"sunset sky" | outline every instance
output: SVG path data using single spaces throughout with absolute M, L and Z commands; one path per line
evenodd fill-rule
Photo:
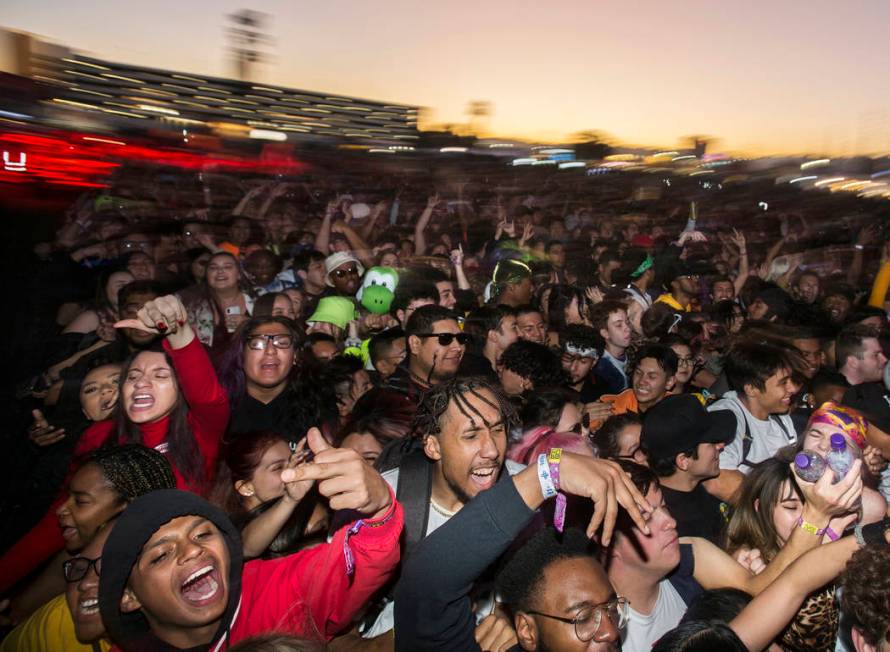
M 607 0 L 451 0 L 444 2 L 331 0 L 325 3 L 272 0 L 156 0 L 149 2 L 85 0 L 29 0 L 4 4 L 0 25 L 29 31 L 99 57 L 214 76 L 233 75 L 226 57 L 225 14 L 247 7 L 269 13 L 273 60 L 258 70 L 258 81 L 426 106 L 432 123 L 464 123 L 469 100 L 490 100 L 494 111 L 487 124 L 490 134 L 557 141 L 579 130 L 599 129 L 621 143 L 671 147 L 687 134 L 704 134 L 718 138 L 718 149 L 763 153 L 826 152 L 832 154 L 890 151 L 890 37 L 890 3 L 885 0 L 812 1 L 776 0 L 721 1 Z

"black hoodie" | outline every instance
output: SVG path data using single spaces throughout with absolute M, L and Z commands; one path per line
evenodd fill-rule
M 158 529 L 175 518 L 194 515 L 204 517 L 215 525 L 223 535 L 229 554 L 228 601 L 218 629 L 212 640 L 216 642 L 222 640 L 235 614 L 241 592 L 241 582 L 243 561 L 240 535 L 226 514 L 195 494 L 175 489 L 166 489 L 145 494 L 132 502 L 119 518 L 103 549 L 99 601 L 100 613 L 110 639 L 125 652 L 153 652 L 179 649 L 161 640 L 151 632 L 147 621 L 141 612 L 123 613 L 119 607 L 132 570 L 140 555 L 143 547 Z M 209 650 L 212 644 L 189 648 L 195 652 Z

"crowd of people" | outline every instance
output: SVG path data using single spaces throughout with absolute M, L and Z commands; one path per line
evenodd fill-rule
M 200 175 L 120 170 L 106 189 L 81 196 L 26 264 L 33 298 L 13 340 L 25 351 L 7 421 L 0 590 L 5 637 L 0 650 L 397 650 L 401 651 L 758 650 L 871 652 L 890 649 L 890 376 L 886 303 L 890 256 L 879 205 L 857 205 L 853 216 L 838 220 L 839 199 L 773 189 L 771 214 L 750 199 L 767 190 L 755 183 L 712 187 L 679 179 L 657 200 L 636 199 L 633 174 L 592 176 L 433 161 L 411 168 L 338 167 L 326 158 L 299 179 L 232 179 L 223 193 Z

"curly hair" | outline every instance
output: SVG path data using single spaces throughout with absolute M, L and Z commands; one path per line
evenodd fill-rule
M 502 355 L 500 362 L 505 368 L 530 381 L 535 389 L 546 387 L 563 386 L 568 382 L 567 374 L 564 370 L 559 356 L 546 346 L 538 343 L 520 339 L 508 346 Z
M 429 435 L 437 435 L 441 433 L 442 419 L 452 401 L 465 417 L 472 419 L 472 415 L 478 416 L 486 426 L 491 426 L 469 401 L 467 395 L 471 395 L 489 406 L 497 409 L 508 432 L 518 424 L 519 420 L 516 410 L 503 393 L 500 387 L 481 377 L 457 377 L 432 387 L 424 394 L 413 421 L 412 428 L 413 436 L 421 439 Z M 493 400 L 481 393 L 486 391 L 493 395 Z
M 843 590 L 841 601 L 843 612 L 852 618 L 854 627 L 860 632 L 867 643 L 878 648 L 884 643 L 890 642 L 890 548 L 886 545 L 868 545 L 855 553 L 849 561 L 842 576 Z

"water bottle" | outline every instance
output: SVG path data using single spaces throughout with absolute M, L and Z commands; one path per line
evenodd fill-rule
M 795 456 L 794 463 L 794 468 L 796 475 L 805 481 L 813 483 L 817 482 L 825 472 L 827 465 L 825 458 L 815 452 L 809 451 L 802 451 Z
M 855 458 L 847 445 L 846 438 L 842 435 L 837 433 L 830 436 L 831 451 L 827 455 L 826 460 L 829 467 L 834 471 L 835 477 L 835 483 L 843 479 L 853 464 Z

